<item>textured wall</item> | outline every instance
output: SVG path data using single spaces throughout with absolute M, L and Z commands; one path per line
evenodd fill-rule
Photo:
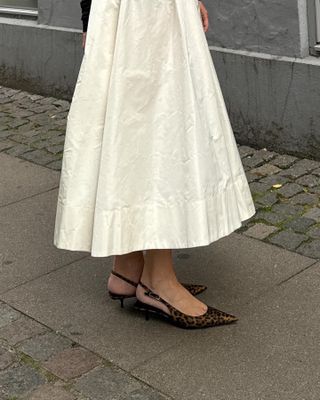
M 212 51 L 212 55 L 227 106 L 234 131 L 239 142 L 259 147 L 265 147 L 279 151 L 320 159 L 320 93 L 319 89 L 320 75 L 320 59 L 313 57 L 309 57 L 305 60 L 282 57 L 251 55 L 228 51 L 222 51 L 218 48 Z
M 305 22 L 306 16 L 306 0 L 203 0 L 210 12 L 210 30 L 207 34 L 209 44 L 226 48 L 247 50 L 278 55 L 303 56 L 308 52 L 307 29 Z M 80 12 L 80 0 L 39 0 L 39 23 L 47 25 L 81 29 Z
M 247 50 L 272 54 L 279 55 L 297 56 L 298 57 L 306 55 L 308 48 L 306 18 L 306 0 L 203 0 L 207 7 L 210 13 L 211 28 L 207 35 L 209 44 L 226 48 Z
M 42 25 L 38 26 L 34 21 L 28 21 L 9 19 L 2 23 L 0 17 L 0 84 L 7 86 L 45 95 L 51 95 L 63 98 L 70 95 L 73 91 L 83 54 L 81 46 L 81 33 L 73 31 L 67 31 L 63 29 L 49 28 Z
M 77 28 L 81 29 L 81 15 L 80 0 L 38 0 L 38 5 L 39 17 L 38 22 L 41 24 L 71 28 Z

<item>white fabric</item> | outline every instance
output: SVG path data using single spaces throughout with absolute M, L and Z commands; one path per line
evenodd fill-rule
M 88 251 L 95 257 L 124 254 L 135 250 L 165 248 L 184 248 L 206 245 L 230 233 L 241 226 L 241 221 L 249 218 L 256 212 L 203 29 L 197 0 L 92 0 L 86 46 L 68 117 L 54 234 L 54 246 L 64 249 Z

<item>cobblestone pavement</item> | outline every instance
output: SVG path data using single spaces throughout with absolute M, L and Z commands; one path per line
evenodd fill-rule
M 239 146 L 239 149 L 257 211 L 253 217 L 243 223 L 237 232 L 287 249 L 315 259 L 320 258 L 320 161 L 300 158 L 263 149 L 255 149 L 248 146 Z M 61 169 L 61 165 L 67 114 L 71 103 L 51 97 L 44 97 L 0 86 L 0 151 L 22 158 L 55 170 Z
M 169 398 L 154 390 L 129 374 L 115 367 L 109 362 L 62 335 L 54 331 L 14 309 L 5 303 L 0 302 L 0 400 L 109 400 L 164 400 Z

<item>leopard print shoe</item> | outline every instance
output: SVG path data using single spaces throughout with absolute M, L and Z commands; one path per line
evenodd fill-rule
M 181 283 L 192 295 L 196 295 L 202 292 L 208 288 L 204 285 L 192 284 Z M 109 290 L 108 289 L 108 293 L 111 299 L 115 300 L 119 300 L 121 304 L 121 308 L 125 307 L 124 306 L 124 300 L 126 299 L 135 297 L 135 293 L 133 294 L 128 294 L 126 295 L 122 294 L 118 294 Z M 137 283 L 122 275 L 115 271 L 111 270 L 111 274 L 112 274 L 125 281 L 135 288 L 137 287 L 138 283 Z
M 182 313 L 150 289 L 140 281 L 139 284 L 145 289 L 144 294 L 155 300 L 157 300 L 168 307 L 170 314 L 158 308 L 145 303 L 139 300 L 138 299 L 134 306 L 135 308 L 145 312 L 146 321 L 147 319 L 148 321 L 150 312 L 165 318 L 169 322 L 181 328 L 189 329 L 206 328 L 220 325 L 229 324 L 238 320 L 236 316 L 227 313 L 210 306 L 204 314 L 199 316 L 193 316 Z
M 180 283 L 193 295 L 197 295 L 201 293 L 207 289 L 207 286 L 199 284 L 194 284 Z

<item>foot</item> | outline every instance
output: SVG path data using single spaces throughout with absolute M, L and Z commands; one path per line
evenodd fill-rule
M 202 302 L 195 297 L 178 281 L 174 279 L 170 280 L 165 280 L 154 282 L 149 281 L 147 277 L 142 274 L 141 281 L 149 288 L 165 300 L 171 305 L 181 312 L 193 316 L 199 316 L 205 314 L 208 308 L 207 305 Z M 136 295 L 137 299 L 144 303 L 148 304 L 161 309 L 170 315 L 170 311 L 166 305 L 144 294 L 145 290 L 141 285 L 137 285 Z
M 137 284 L 138 283 L 142 273 L 144 264 L 143 252 L 142 251 L 114 257 L 114 263 L 112 269 L 125 277 L 129 279 Z M 136 290 L 134 286 L 117 276 L 110 274 L 107 281 L 107 290 L 117 294 L 124 295 L 135 296 Z

